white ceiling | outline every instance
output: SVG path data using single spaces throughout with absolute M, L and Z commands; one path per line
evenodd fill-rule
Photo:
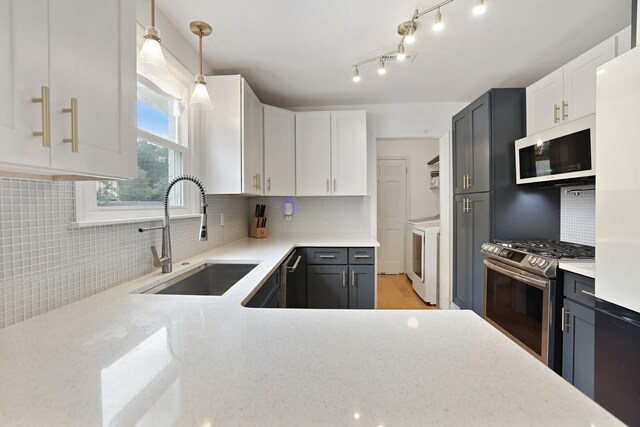
M 361 66 L 362 81 L 355 85 L 351 79 L 351 64 L 393 49 L 399 41 L 395 27 L 402 21 L 410 18 L 416 5 L 420 10 L 436 4 L 437 0 L 388 0 L 191 0 L 185 1 L 157 0 L 158 6 L 195 46 L 198 40 L 189 32 L 189 21 L 202 19 L 214 27 L 214 35 L 204 40 L 205 59 L 217 74 L 243 74 L 262 102 L 283 107 L 380 103 L 441 102 L 471 101 L 491 87 L 525 87 L 630 24 L 630 0 L 486 0 L 487 12 L 480 18 L 470 14 L 476 0 L 457 0 L 441 9 L 447 27 L 440 35 L 432 32 L 433 14 L 420 18 L 416 44 L 408 47 L 407 51 L 418 54 L 413 64 L 388 64 L 386 76 L 377 76 L 375 64 Z

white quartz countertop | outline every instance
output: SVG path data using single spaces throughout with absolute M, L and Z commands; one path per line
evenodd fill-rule
M 221 297 L 131 294 L 135 290 L 171 276 L 154 273 L 0 331 L 0 425 L 95 426 L 145 425 L 232 426 L 246 425 L 277 426 L 339 425 L 354 426 L 469 425 L 511 426 L 515 425 L 616 426 L 620 422 L 471 311 L 406 311 L 253 309 L 240 306 L 296 246 L 378 246 L 372 239 L 337 239 L 259 240 L 245 239 L 192 258 L 190 268 L 207 260 L 256 261 L 259 265 Z M 184 268 L 178 262 L 173 276 Z
M 559 267 L 560 269 L 595 279 L 595 261 L 588 260 L 590 261 L 559 261 Z

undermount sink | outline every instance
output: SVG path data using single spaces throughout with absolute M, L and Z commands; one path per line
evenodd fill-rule
M 216 296 L 222 295 L 258 265 L 256 264 L 232 264 L 208 263 L 192 269 L 182 274 L 155 286 L 149 289 L 143 289 L 135 292 L 145 294 L 199 295 Z

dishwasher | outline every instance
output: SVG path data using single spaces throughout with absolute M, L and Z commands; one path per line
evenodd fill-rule
M 304 250 L 297 249 L 292 251 L 285 261 L 281 264 L 280 271 L 280 308 L 306 308 L 307 304 L 306 299 L 306 256 Z

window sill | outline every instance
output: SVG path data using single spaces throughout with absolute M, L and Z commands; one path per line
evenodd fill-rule
M 131 218 L 111 220 L 82 221 L 73 222 L 69 223 L 69 229 L 77 229 L 110 225 L 112 225 L 152 222 L 157 221 L 161 221 L 165 218 L 162 216 L 156 216 L 158 217 L 138 218 Z M 201 214 L 185 214 L 181 215 L 175 215 L 171 216 L 171 220 L 187 219 L 194 218 L 199 218 Z

